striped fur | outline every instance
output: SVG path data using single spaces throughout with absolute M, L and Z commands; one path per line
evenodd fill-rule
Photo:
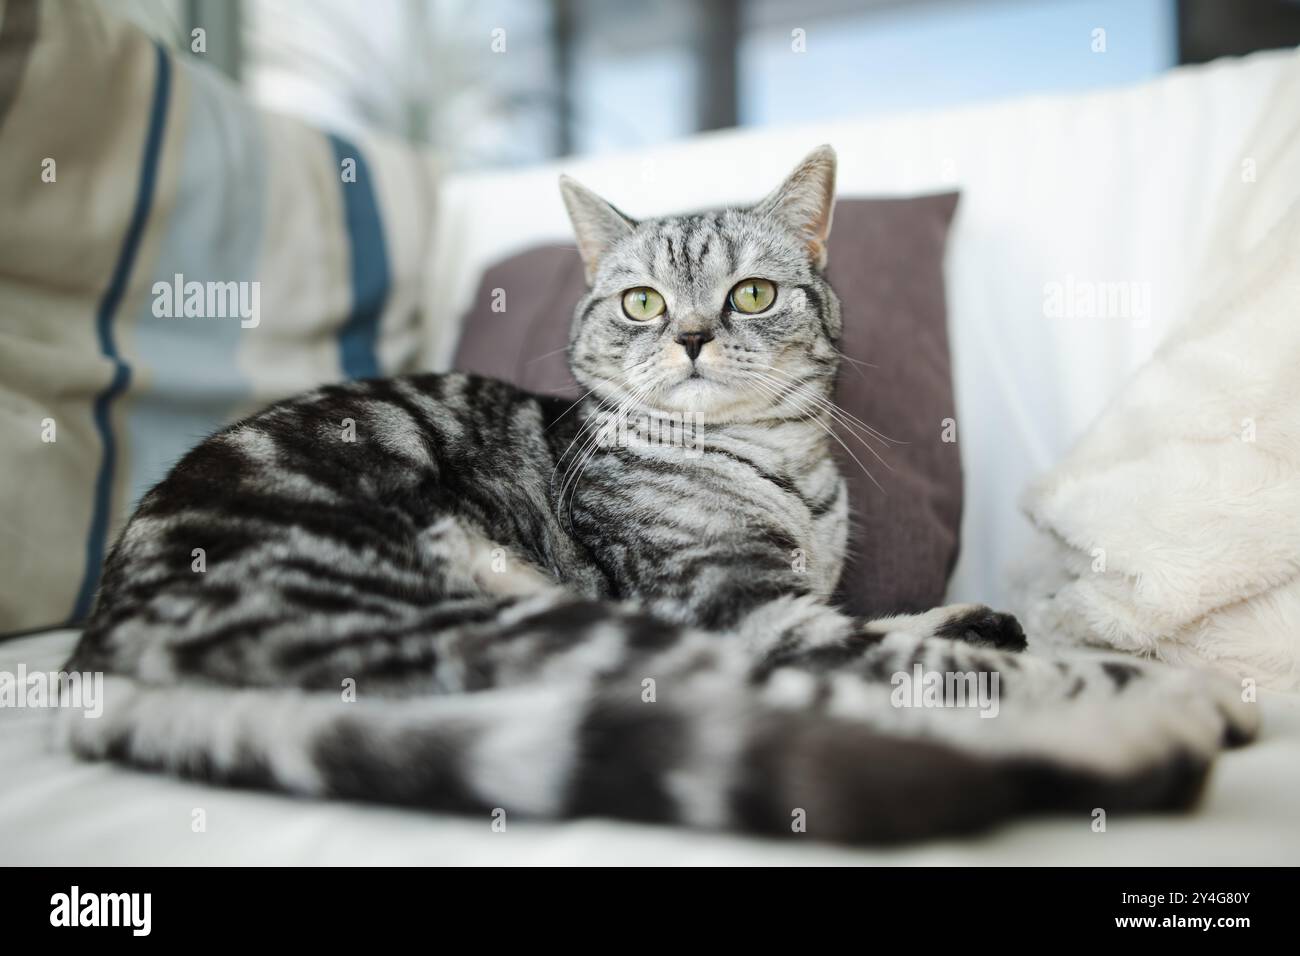
M 973 605 L 874 621 L 852 620 L 828 604 L 843 560 L 847 500 L 828 448 L 837 422 L 869 443 L 870 431 L 830 403 L 840 319 L 836 297 L 820 276 L 833 192 L 834 155 L 823 147 L 758 207 L 635 223 L 571 181 L 563 186 L 592 286 L 575 313 L 570 362 L 589 394 L 573 407 L 474 376 L 433 374 L 330 386 L 274 406 L 205 440 L 146 496 L 108 558 L 93 614 L 69 668 L 108 672 L 103 719 L 63 721 L 67 742 L 79 753 L 221 782 L 466 812 L 550 818 L 596 815 L 842 840 L 885 841 L 964 831 L 1029 812 L 1183 808 L 1192 803 L 1218 746 L 1253 733 L 1253 711 L 1214 681 L 1137 662 L 1052 662 L 1020 654 L 1025 639 L 1014 619 Z M 915 670 L 999 676 L 999 714 L 988 720 L 944 690 L 936 707 L 898 707 L 894 683 Z M 756 275 L 777 288 L 771 309 L 747 316 L 727 303 L 730 288 Z M 654 287 L 668 304 L 664 316 L 638 323 L 621 311 L 624 290 Z M 655 428 L 687 419 L 697 431 L 688 441 L 653 440 Z M 682 341 L 705 339 L 694 359 Z

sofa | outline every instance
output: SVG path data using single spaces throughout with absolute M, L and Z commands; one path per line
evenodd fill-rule
M 1012 598 L 1010 570 L 1025 553 L 1033 531 L 1017 506 L 1022 489 L 1061 458 L 1190 305 L 1187 292 L 1212 228 L 1210 212 L 1221 189 L 1241 188 L 1257 111 L 1281 76 L 1300 67 L 1300 53 L 1284 50 L 1178 70 L 1139 86 L 1082 95 L 1040 96 L 940 112 L 861 118 L 797 127 L 717 132 L 633 153 L 580 158 L 527 169 L 447 175 L 438 180 L 427 268 L 420 279 L 419 367 L 448 369 L 484 270 L 512 252 L 570 237 L 555 178 L 561 170 L 622 203 L 632 216 L 754 200 L 813 145 L 831 142 L 839 152 L 841 195 L 898 196 L 961 190 L 946 262 L 949 326 L 965 487 L 960 556 L 949 584 L 949 599 L 1004 605 Z M 1187 815 L 1115 818 L 1098 833 L 1088 818 L 1037 818 L 973 838 L 886 849 L 845 848 L 797 839 L 775 842 L 592 820 L 557 823 L 511 822 L 506 832 L 495 832 L 490 821 L 212 788 L 76 759 L 49 746 L 49 711 L 0 708 L 0 862 L 12 864 L 943 864 L 1293 864 L 1300 860 L 1300 829 L 1293 798 L 1300 789 L 1300 697 L 1261 690 L 1264 730 L 1259 742 L 1221 758 L 1200 808 Z M 1069 282 L 1142 283 L 1143 303 L 1115 316 L 1057 316 L 1044 304 L 1052 289 Z M 59 628 L 0 639 L 0 671 L 57 670 L 77 639 L 76 628 Z

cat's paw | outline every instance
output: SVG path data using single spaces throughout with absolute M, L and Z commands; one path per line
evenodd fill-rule
M 1240 682 L 1232 678 L 1201 671 L 1198 675 L 1202 680 L 1205 688 L 1204 692 L 1213 702 L 1224 723 L 1221 745 L 1230 748 L 1251 744 L 1259 734 L 1260 722 L 1259 708 L 1253 693 L 1248 694 Z
M 1023 651 L 1027 644 L 1025 634 L 1017 619 L 1012 615 L 994 611 L 985 605 L 963 605 L 946 621 L 935 629 L 935 637 L 962 641 L 974 645 L 994 648 L 1005 651 Z
M 1180 668 L 1154 661 L 1130 662 L 1107 661 L 1100 666 L 1119 691 L 1111 700 L 1111 707 L 1122 703 L 1144 708 L 1148 714 L 1140 720 L 1155 727 L 1162 726 L 1167 736 L 1177 741 L 1187 750 L 1209 756 L 1221 748 L 1241 746 L 1254 740 L 1258 734 L 1260 718 L 1258 706 L 1237 681 L 1215 672 Z

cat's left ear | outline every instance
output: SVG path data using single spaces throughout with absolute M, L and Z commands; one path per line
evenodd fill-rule
M 636 222 L 597 195 L 566 175 L 561 175 L 559 181 L 561 193 L 573 227 L 579 251 L 583 260 L 588 284 L 592 283 L 600 261 L 613 245 L 635 228 Z
M 755 208 L 756 212 L 772 215 L 781 220 L 805 242 L 810 259 L 818 269 L 824 268 L 826 261 L 826 243 L 830 232 L 834 201 L 837 154 L 830 145 L 822 145 L 807 155 L 785 181 Z

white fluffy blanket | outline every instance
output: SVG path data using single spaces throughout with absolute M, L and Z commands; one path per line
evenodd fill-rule
M 1017 585 L 1020 612 L 1030 633 L 1077 643 L 1109 646 L 1179 662 L 1215 666 L 1268 687 L 1300 689 L 1300 59 L 1279 85 L 1259 127 L 1243 146 L 1241 177 L 1225 183 L 1210 254 L 1202 269 L 1188 277 L 1201 292 L 1197 304 L 1055 470 L 1027 490 L 1023 506 L 1041 534 Z

